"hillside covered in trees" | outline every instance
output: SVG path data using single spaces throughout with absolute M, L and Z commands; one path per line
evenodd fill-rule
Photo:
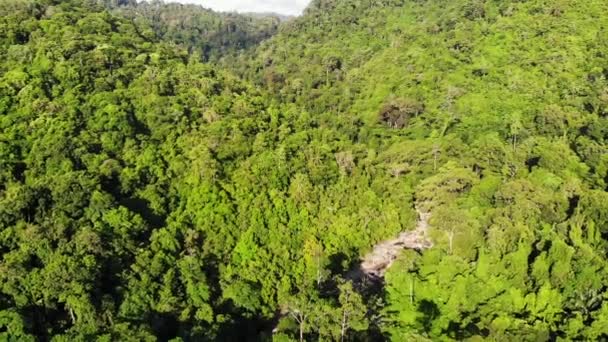
M 147 2 L 137 2 L 133 0 L 124 0 L 125 2 L 112 3 L 106 4 L 116 15 L 130 19 L 137 26 L 145 30 L 152 30 L 158 40 L 174 42 L 187 50 L 191 55 L 198 54 L 204 61 L 217 60 L 223 57 L 234 56 L 239 52 L 254 47 L 277 32 L 279 24 L 284 18 L 273 14 L 253 14 L 241 15 L 234 13 L 219 13 L 194 5 L 185 5 L 174 3 L 164 3 L 158 0 Z
M 608 340 L 608 2 L 599 0 L 313 0 L 302 16 L 285 22 L 274 16 L 216 13 L 197 6 L 123 0 L 0 0 L 0 341 L 382 341 L 527 341 Z M 360 274 L 366 256 L 396 237 L 416 233 L 424 234 L 425 248 L 405 249 L 376 276 Z

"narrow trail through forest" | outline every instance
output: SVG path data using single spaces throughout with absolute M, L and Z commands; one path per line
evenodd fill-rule
M 374 246 L 373 250 L 364 257 L 359 265 L 358 269 L 351 271 L 348 278 L 355 280 L 359 280 L 363 278 L 374 279 L 379 279 L 383 278 L 386 271 L 390 268 L 403 249 L 407 249 L 422 250 L 430 248 L 434 245 L 428 237 L 430 213 L 422 211 L 418 206 L 416 210 L 418 218 L 416 229 L 412 231 L 402 232 L 397 238 L 384 241 Z

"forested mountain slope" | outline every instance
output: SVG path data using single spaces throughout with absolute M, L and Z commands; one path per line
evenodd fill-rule
M 424 203 L 432 213 L 431 223 L 437 247 L 420 255 L 408 252 L 386 277 L 386 330 L 394 340 L 487 338 L 493 340 L 607 339 L 606 250 L 607 158 L 606 137 L 608 106 L 607 2 L 601 1 L 317 1 L 313 2 L 305 15 L 260 47 L 258 55 L 250 58 L 244 73 L 283 102 L 293 102 L 315 113 L 329 112 L 361 121 L 358 140 L 379 152 L 377 159 L 394 176 L 413 181 L 415 201 Z
M 151 29 L 143 30 L 129 21 L 112 15 L 91 2 L 78 1 L 47 3 L 21 1 L 1 4 L 1 64 L 0 215 L 2 260 L 0 264 L 0 335 L 13 340 L 87 338 L 100 335 L 107 340 L 142 340 L 177 336 L 178 319 L 189 327 L 183 336 L 212 334 L 212 328 L 196 328 L 203 322 L 212 322 L 211 298 L 214 290 L 207 282 L 197 233 L 179 221 L 197 219 L 172 212 L 187 210 L 188 201 L 183 191 L 201 193 L 194 197 L 206 202 L 205 193 L 222 203 L 224 197 L 209 183 L 198 186 L 194 184 L 218 171 L 204 140 L 230 140 L 230 131 L 256 130 L 256 124 L 219 120 L 228 113 L 234 118 L 259 112 L 261 101 L 256 93 L 230 75 L 192 60 L 184 50 L 156 41 Z M 229 159 L 240 153 L 238 148 L 231 148 L 218 153 Z M 217 206 L 218 221 L 231 210 Z M 203 134 L 198 126 L 205 126 L 216 134 Z M 175 232 L 170 226 L 179 226 L 182 233 Z M 192 244 L 198 245 L 197 251 L 189 249 Z M 224 244 L 212 248 L 230 248 Z
M 304 331 L 331 337 L 368 329 L 365 307 L 351 285 L 331 276 L 344 274 L 364 249 L 414 223 L 409 186 L 372 166 L 374 155 L 356 165 L 352 153 L 366 148 L 355 142 L 357 127 L 347 118 L 334 118 L 332 114 L 312 116 L 294 106 L 275 104 L 265 94 L 217 67 L 203 64 L 170 42 L 159 41 L 151 29 L 111 13 L 93 1 L 75 0 L 58 2 L 13 1 L 0 4 L 1 51 L 0 112 L 1 118 L 0 233 L 0 333 L 3 338 L 22 340 L 43 339 L 165 340 L 178 337 L 188 340 L 229 340 L 262 338 L 261 332 L 270 332 L 277 311 L 315 310 L 324 321 L 313 327 L 303 323 Z M 340 311 L 355 309 L 348 330 L 342 330 Z M 286 321 L 284 331 L 298 333 Z
M 218 59 L 222 57 L 235 55 L 239 52 L 255 46 L 275 34 L 282 19 L 278 16 L 269 14 L 265 15 L 225 13 L 215 12 L 197 5 L 185 5 L 174 3 L 165 3 L 159 0 L 138 2 L 131 1 L 127 3 L 107 4 L 117 15 L 126 17 L 134 21 L 136 25 L 150 27 L 159 39 L 173 42 L 187 49 L 192 54 L 197 52 L 205 61 Z
M 314 0 L 303 16 L 282 26 L 274 37 L 232 59 L 237 50 L 254 47 L 274 31 L 255 19 L 225 16 L 187 6 L 88 0 L 7 0 L 0 3 L 0 340 L 83 340 L 396 340 L 608 340 L 608 192 L 608 153 L 605 140 L 608 128 L 608 4 L 598 0 L 430 0 L 426 1 Z M 405 251 L 393 265 L 379 289 L 350 282 L 347 275 L 376 244 L 416 227 L 417 208 L 428 222 L 433 248 L 422 252 Z

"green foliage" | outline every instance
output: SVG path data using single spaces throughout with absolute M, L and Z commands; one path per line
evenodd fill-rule
M 254 47 L 277 32 L 281 18 L 274 15 L 257 15 L 253 14 L 241 15 L 230 13 L 219 13 L 194 5 L 184 5 L 173 3 L 165 3 L 158 0 L 147 2 L 133 2 L 122 4 L 107 4 L 118 15 L 127 17 L 135 23 L 139 31 L 151 34 L 162 40 L 173 42 L 187 49 L 189 53 L 198 55 L 205 60 L 215 60 L 236 55 L 240 51 Z
M 280 24 L 275 17 L 216 13 L 194 6 L 123 0 L 7 0 L 0 2 L 0 341 L 54 340 L 149 341 L 160 340 L 380 340 L 604 340 L 608 338 L 608 264 L 606 259 L 608 226 L 608 118 L 607 2 L 598 0 L 500 1 L 314 0 L 302 17 Z M 369 286 L 355 273 L 358 262 L 376 243 L 429 224 L 430 250 L 403 252 L 388 271 L 381 290 Z

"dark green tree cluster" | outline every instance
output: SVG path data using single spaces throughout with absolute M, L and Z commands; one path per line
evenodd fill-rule
M 217 60 L 223 57 L 233 57 L 239 52 L 252 48 L 276 33 L 282 18 L 274 14 L 262 15 L 243 15 L 232 13 L 220 13 L 195 5 L 186 5 L 174 3 L 165 3 L 159 0 L 141 2 L 127 1 L 106 4 L 116 14 L 130 19 L 138 26 L 151 28 L 158 39 L 174 42 L 187 50 L 191 54 L 198 54 L 204 61 Z
M 608 3 L 602 0 L 428 0 L 313 0 L 303 17 L 279 25 L 277 19 L 216 13 L 194 6 L 114 0 L 7 0 L 0 2 L 0 340 L 126 340 L 268 340 L 523 341 L 608 340 Z M 403 252 L 380 283 L 367 286 L 353 270 L 375 244 L 415 228 L 421 212 L 429 215 L 430 250 Z
M 96 1 L 42 2 L 16 0 L 1 4 L 0 44 L 2 48 L 0 178 L 0 337 L 17 340 L 38 339 L 166 340 L 178 337 L 187 340 L 233 340 L 262 336 L 270 332 L 278 318 L 282 337 L 348 338 L 368 327 L 367 309 L 350 282 L 342 278 L 363 250 L 414 222 L 410 187 L 377 169 L 375 152 L 356 142 L 360 125 L 346 117 L 312 116 L 294 106 L 279 104 L 229 73 L 200 61 L 170 41 L 159 40 L 151 28 L 113 14 Z

